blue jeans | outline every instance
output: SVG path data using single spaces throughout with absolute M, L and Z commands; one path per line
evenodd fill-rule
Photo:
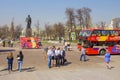
M 11 70 L 12 72 L 12 64 L 14 63 L 8 63 L 8 70 Z
M 84 57 L 84 61 L 86 61 L 86 55 L 85 54 L 81 54 L 80 59 L 81 62 L 82 58 L 83 57 Z
M 48 67 L 51 68 L 51 61 L 52 57 L 50 56 L 48 56 Z
M 23 62 L 22 61 L 18 61 L 18 70 L 21 71 L 22 70 L 22 66 Z
M 65 45 L 64 50 L 67 51 L 67 46 L 66 47 Z

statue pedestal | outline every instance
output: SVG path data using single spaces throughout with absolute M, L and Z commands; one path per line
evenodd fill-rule
M 32 29 L 30 28 L 26 28 L 26 37 L 31 37 L 32 35 Z

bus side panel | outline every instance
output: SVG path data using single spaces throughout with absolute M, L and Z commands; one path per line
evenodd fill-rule
M 27 48 L 32 48 L 32 45 L 31 38 L 27 38 L 27 43 L 26 41 L 27 45 Z
M 92 48 L 86 48 L 86 54 L 89 55 L 94 55 L 99 54 L 98 51 L 98 49 Z
M 20 40 L 20 47 L 23 47 L 24 46 L 24 42 L 26 42 L 26 38 L 25 37 L 21 37 Z
M 38 37 L 34 37 L 34 39 L 36 43 L 36 48 L 40 48 L 40 46 L 39 43 L 38 45 L 39 41 Z
M 120 54 L 120 45 L 116 45 L 112 47 L 108 47 L 108 49 L 110 52 L 110 54 Z
M 36 37 L 21 37 L 20 40 L 20 46 L 23 48 L 25 45 L 25 48 L 40 48 L 40 46 L 38 44 L 38 38 Z

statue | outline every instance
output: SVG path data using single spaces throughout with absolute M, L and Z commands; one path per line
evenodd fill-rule
M 30 15 L 28 15 L 28 17 L 26 19 L 27 24 L 26 29 L 26 37 L 31 37 L 32 35 L 31 23 L 32 21 Z
M 27 24 L 27 28 L 31 28 L 31 21 L 32 23 L 31 18 L 29 14 L 28 17 L 26 19 Z

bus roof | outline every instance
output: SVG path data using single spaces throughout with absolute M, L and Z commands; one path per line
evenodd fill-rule
M 92 30 L 90 31 L 95 30 L 104 30 L 100 28 L 89 28 L 87 29 L 81 29 L 84 30 Z
M 104 28 L 90 28 L 86 29 L 82 29 L 83 31 L 86 30 L 91 30 L 89 31 L 98 30 L 120 30 L 120 29 L 114 28 L 115 29 L 108 28 L 102 29 Z

